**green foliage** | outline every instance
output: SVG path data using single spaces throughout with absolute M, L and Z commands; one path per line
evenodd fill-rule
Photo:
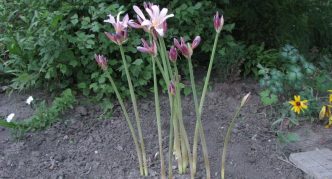
M 258 73 L 261 77 L 260 82 L 261 86 L 267 88 L 274 94 L 281 94 L 288 95 L 295 94 L 304 89 L 310 92 L 311 89 L 322 89 L 324 84 L 318 84 L 317 80 L 323 81 L 321 80 L 327 81 L 332 78 L 328 75 L 324 75 L 318 71 L 316 66 L 312 63 L 305 59 L 303 55 L 301 55 L 297 49 L 290 45 L 285 45 L 280 53 L 280 58 L 278 67 L 271 68 L 265 67 L 260 64 L 257 66 L 260 70 L 259 69 Z M 321 87 L 316 88 L 315 84 Z M 316 76 L 320 77 L 322 78 L 316 78 Z
M 274 94 L 273 95 L 269 89 L 266 89 L 264 90 L 259 93 L 261 100 L 263 104 L 263 105 L 267 106 L 265 105 L 270 105 L 274 104 L 278 102 L 278 96 Z
M 306 51 L 313 47 L 332 49 L 331 43 L 332 37 L 331 33 L 332 29 L 331 23 L 332 21 L 332 5 L 330 0 L 267 0 L 263 1 L 257 0 L 247 0 L 249 1 L 234 0 L 225 4 L 221 2 L 218 4 L 225 7 L 225 12 L 231 21 L 235 23 L 237 27 L 234 35 L 238 37 L 242 40 L 248 43 L 259 43 L 264 42 L 269 47 L 278 48 L 284 44 L 291 43 L 300 49 Z
M 60 96 L 55 98 L 51 106 L 48 107 L 44 101 L 40 104 L 39 104 L 35 114 L 31 117 L 22 121 L 17 122 L 11 121 L 13 122 L 7 122 L 4 120 L 0 120 L 0 126 L 8 128 L 13 129 L 15 133 L 19 134 L 23 134 L 27 132 L 31 132 L 44 129 L 50 126 L 59 120 L 59 118 L 60 114 L 72 106 L 75 102 L 75 97 L 70 89 L 66 89 L 68 90 L 64 90 Z
M 289 143 L 296 142 L 300 140 L 300 136 L 298 134 L 290 132 L 278 132 L 277 134 L 279 142 L 282 143 Z

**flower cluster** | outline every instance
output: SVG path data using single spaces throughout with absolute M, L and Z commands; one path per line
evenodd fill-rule
M 108 71 L 107 58 L 102 55 L 95 55 L 95 60 L 100 68 L 105 71 L 119 102 L 132 135 L 137 153 L 139 166 L 141 175 L 148 176 L 148 169 L 143 136 L 140 121 L 141 121 L 134 91 L 134 87 L 132 83 L 124 49 L 122 45 L 128 40 L 128 28 L 142 29 L 149 34 L 149 41 L 141 38 L 142 45 L 137 47 L 137 51 L 149 54 L 152 60 L 153 77 L 154 85 L 155 103 L 159 148 L 161 175 L 162 179 L 166 179 L 166 172 L 164 164 L 162 140 L 161 119 L 158 89 L 157 68 L 162 76 L 168 88 L 169 99 L 171 111 L 171 118 L 170 122 L 174 127 L 170 128 L 171 132 L 174 133 L 174 137 L 169 138 L 169 143 L 175 145 L 169 148 L 169 161 L 171 161 L 173 152 L 178 163 L 179 174 L 185 173 L 189 163 L 191 171 L 191 178 L 195 178 L 197 158 L 197 152 L 198 136 L 201 137 L 203 153 L 206 171 L 206 178 L 210 179 L 211 177 L 207 148 L 204 135 L 198 135 L 199 131 L 204 131 L 201 122 L 201 110 L 198 106 L 203 106 L 210 75 L 219 35 L 223 27 L 224 21 L 223 16 L 219 16 L 218 11 L 214 17 L 213 22 L 216 32 L 215 41 L 210 59 L 209 68 L 205 79 L 204 88 L 199 105 L 198 103 L 192 63 L 191 59 L 194 51 L 201 42 L 201 36 L 196 36 L 192 42 L 187 43 L 182 36 L 179 40 L 175 38 L 171 48 L 167 51 L 164 37 L 167 31 L 167 24 L 166 20 L 174 16 L 173 14 L 168 14 L 168 9 L 160 7 L 152 3 L 144 3 L 145 14 L 138 6 L 133 6 L 133 9 L 136 13 L 136 20 L 130 19 L 127 13 L 122 19 L 120 17 L 123 12 L 119 12 L 116 17 L 110 14 L 105 22 L 111 24 L 114 29 L 114 33 L 105 32 L 105 35 L 113 42 L 119 46 L 121 57 L 127 80 L 136 121 L 136 126 L 137 130 L 133 127 L 125 106 L 112 77 Z M 193 146 L 193 151 L 192 156 L 187 147 L 189 144 L 187 134 L 182 120 L 181 93 L 180 79 L 177 67 L 178 52 L 184 56 L 187 60 L 190 73 L 190 79 L 195 103 L 196 119 L 196 125 Z M 169 162 L 169 171 L 168 176 L 172 179 L 172 162 Z M 248 99 L 249 94 L 241 101 L 241 108 Z

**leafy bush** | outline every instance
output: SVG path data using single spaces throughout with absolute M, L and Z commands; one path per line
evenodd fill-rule
M 25 121 L 13 122 L 7 122 L 4 120 L 0 120 L 0 126 L 1 126 L 13 129 L 15 133 L 19 134 L 23 134 L 27 132 L 35 131 L 44 129 L 50 126 L 59 120 L 59 118 L 60 114 L 69 108 L 76 102 L 75 97 L 70 89 L 67 89 L 62 92 L 60 96 L 55 98 L 51 106 L 48 107 L 45 103 L 45 101 L 39 104 L 35 114 L 31 117 L 28 119 L 23 120 Z
M 332 48 L 331 44 L 332 36 L 331 32 L 332 28 L 332 10 L 331 12 L 332 5 L 329 0 L 277 0 L 264 0 L 266 1 L 254 0 L 245 1 L 237 0 L 226 3 L 219 3 L 220 6 L 225 6 L 225 12 L 232 22 L 235 22 L 237 27 L 235 32 L 235 36 L 248 43 L 258 43 L 265 42 L 268 48 L 272 47 L 277 48 L 287 43 L 291 43 L 293 45 L 306 52 L 309 49 L 313 47 L 324 48 L 329 48 L 330 52 Z

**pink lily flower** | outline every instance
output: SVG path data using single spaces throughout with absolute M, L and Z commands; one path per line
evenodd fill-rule
M 99 55 L 95 54 L 95 59 L 97 63 L 100 67 L 102 70 L 107 70 L 108 67 L 107 62 L 107 58 L 105 56 L 101 55 Z
M 188 43 L 186 44 L 184 39 L 182 36 L 180 39 L 180 43 L 175 37 L 174 40 L 174 44 L 177 48 L 182 54 L 184 56 L 188 59 L 190 59 L 193 53 L 193 50 L 199 45 L 201 41 L 201 37 L 200 36 L 196 36 L 192 43 L 193 44 Z
M 153 42 L 150 46 L 147 41 L 142 38 L 141 40 L 142 42 L 143 47 L 141 46 L 137 47 L 137 50 L 143 53 L 147 53 L 155 57 L 156 55 L 157 57 L 157 46 L 155 40 L 153 40 Z
M 215 17 L 214 15 L 214 27 L 217 33 L 220 33 L 222 29 L 224 24 L 224 19 L 222 14 L 220 18 L 219 13 L 217 10 Z
M 140 24 L 141 26 L 145 26 L 149 31 L 152 29 L 154 29 L 162 38 L 165 34 L 165 32 L 167 29 L 164 23 L 167 19 L 174 16 L 174 14 L 171 14 L 167 15 L 168 10 L 167 8 L 163 8 L 160 12 L 160 10 L 159 6 L 151 4 L 146 4 L 145 7 L 145 9 L 148 14 L 150 18 L 148 20 L 138 6 L 133 6 L 134 11 L 136 12 L 139 17 L 143 20 Z
M 128 30 L 128 24 L 130 20 L 128 14 L 126 14 L 122 20 L 121 22 L 120 17 L 120 15 L 124 12 L 120 12 L 117 14 L 117 18 L 115 20 L 115 17 L 110 14 L 109 16 L 108 14 L 109 19 L 105 20 L 104 21 L 104 22 L 111 23 L 113 26 L 115 30 L 115 33 L 111 33 L 105 32 L 106 35 L 110 40 L 119 45 L 121 45 L 125 42 L 127 41 L 128 37 L 127 28 Z

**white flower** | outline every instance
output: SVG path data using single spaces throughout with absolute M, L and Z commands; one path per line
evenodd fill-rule
M 29 96 L 26 101 L 26 102 L 29 106 L 33 100 L 34 100 L 32 96 Z
M 153 28 L 154 29 L 155 29 L 157 33 L 161 36 L 164 36 L 164 29 L 163 24 L 166 20 L 167 19 L 174 16 L 174 14 L 171 14 L 167 15 L 168 10 L 167 8 L 163 8 L 160 12 L 160 9 L 158 5 L 153 5 L 150 7 L 145 8 L 146 11 L 150 17 L 150 19 L 146 19 L 146 18 L 140 9 L 136 6 L 134 6 L 134 10 L 137 14 L 143 21 L 141 24 L 141 26 L 145 26 L 149 29 Z
M 8 115 L 6 119 L 7 122 L 11 122 L 15 115 L 16 114 L 12 113 Z

